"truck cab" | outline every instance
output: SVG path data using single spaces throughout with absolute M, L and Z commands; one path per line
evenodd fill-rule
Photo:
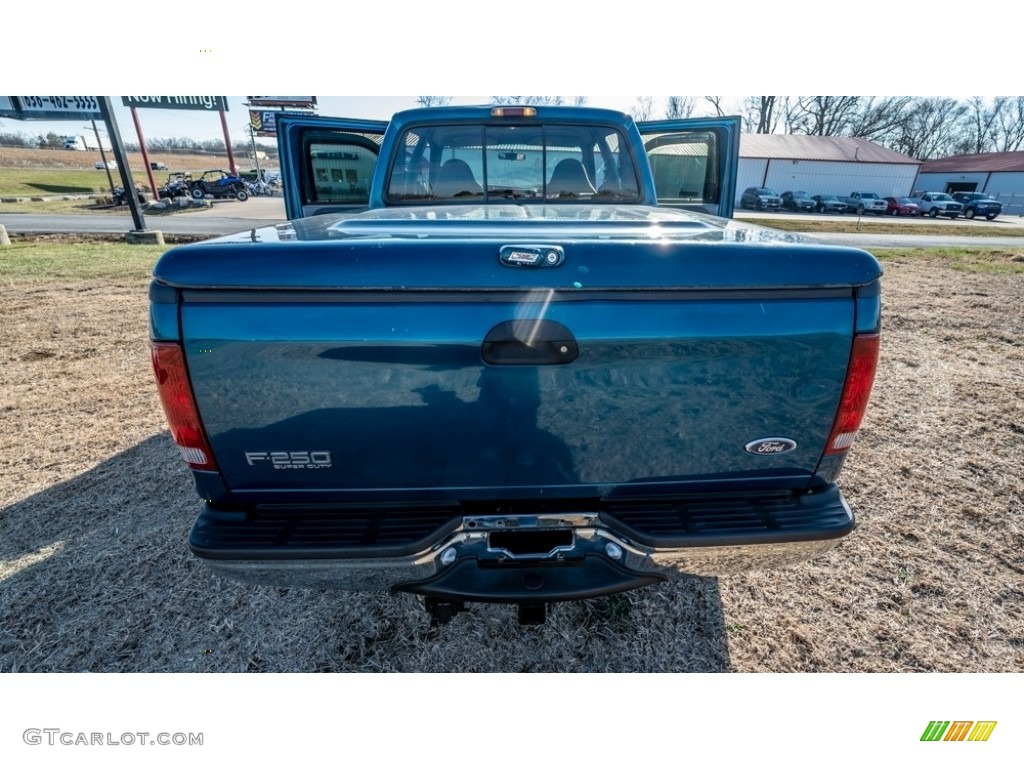
M 401 112 L 389 122 L 285 115 L 278 120 L 279 149 L 285 184 L 286 211 L 291 220 L 329 212 L 411 206 L 419 204 L 514 203 L 518 205 L 612 203 L 639 204 L 697 210 L 725 217 L 732 216 L 740 128 L 738 117 L 635 123 L 612 111 L 589 109 L 586 125 L 579 124 L 579 107 L 435 107 Z

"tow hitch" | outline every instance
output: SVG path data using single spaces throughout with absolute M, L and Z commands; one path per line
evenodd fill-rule
M 545 622 L 548 603 L 598 597 L 634 589 L 663 581 L 661 574 L 635 572 L 624 563 L 624 546 L 598 527 L 595 514 L 553 515 L 518 515 L 466 517 L 461 530 L 436 550 L 437 572 L 429 578 L 395 585 L 393 590 L 421 595 L 434 625 L 447 623 L 470 602 L 516 604 L 520 624 L 535 625 Z

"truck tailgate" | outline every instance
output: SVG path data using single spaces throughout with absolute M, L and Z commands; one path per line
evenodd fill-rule
M 229 278 L 192 280 L 197 265 L 167 260 L 157 280 L 179 289 L 181 335 L 196 401 L 223 479 L 239 499 L 250 501 L 385 500 L 555 499 L 734 488 L 805 488 L 819 463 L 837 409 L 858 318 L 858 292 L 877 291 L 878 264 L 863 252 L 804 245 L 751 248 L 742 244 L 601 242 L 563 243 L 565 263 L 554 269 L 513 269 L 498 262 L 498 243 L 468 242 L 323 243 L 292 252 L 285 245 L 257 251 L 236 245 L 210 246 L 207 256 L 226 275 L 245 269 L 259 288 L 235 287 Z M 295 274 L 317 274 L 319 285 L 289 283 Z M 320 258 L 318 273 L 290 262 Z

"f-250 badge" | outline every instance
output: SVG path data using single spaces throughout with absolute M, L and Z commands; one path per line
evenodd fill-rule
M 797 443 L 791 439 L 783 438 L 763 438 L 750 442 L 745 446 L 745 450 L 751 454 L 760 455 L 778 455 L 790 452 L 796 449 Z
M 272 451 L 268 452 L 245 452 L 245 457 L 249 466 L 259 466 L 263 462 L 268 462 L 275 470 L 282 469 L 324 469 L 331 468 L 333 464 L 331 453 L 327 451 Z

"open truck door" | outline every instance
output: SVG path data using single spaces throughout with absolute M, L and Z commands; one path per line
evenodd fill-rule
M 727 218 L 732 216 L 735 202 L 741 125 L 739 117 L 724 117 L 638 122 L 637 126 L 643 138 L 657 193 L 658 205 L 699 211 Z
M 362 210 L 368 207 L 371 184 L 387 122 L 314 116 L 282 116 L 277 119 L 278 142 L 287 217 L 292 220 L 325 213 Z

